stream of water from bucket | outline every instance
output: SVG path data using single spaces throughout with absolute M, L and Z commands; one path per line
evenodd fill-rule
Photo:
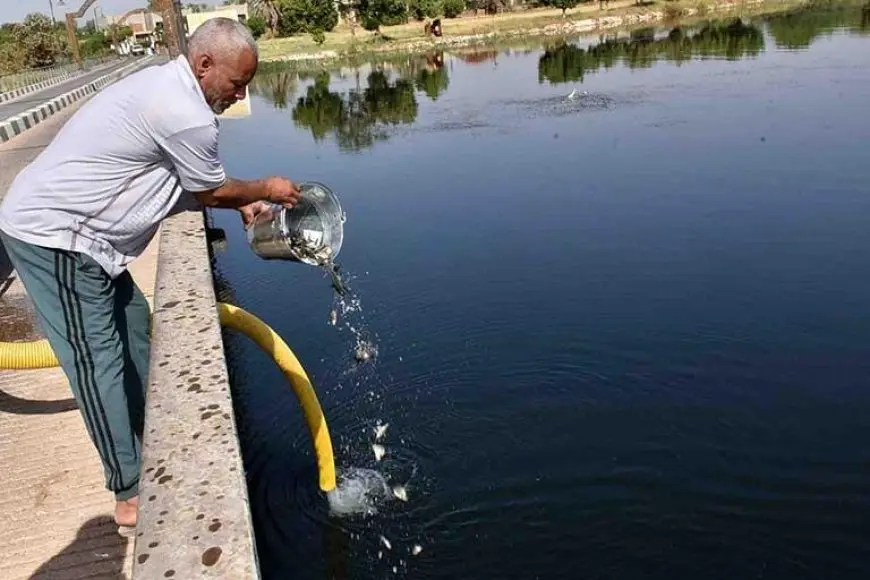
M 376 357 L 378 352 L 376 344 L 372 341 L 364 324 L 362 306 L 359 297 L 354 295 L 340 273 L 340 266 L 331 260 L 327 260 L 322 266 L 332 280 L 332 286 L 335 291 L 335 297 L 333 308 L 330 313 L 329 321 L 331 325 L 338 326 L 340 321 L 342 326 L 354 335 L 355 342 L 353 349 L 354 358 L 359 364 L 371 361 Z
M 392 474 L 385 459 L 387 454 L 389 425 L 380 420 L 366 429 L 370 436 L 366 441 L 377 465 L 383 463 L 385 470 L 349 466 L 337 468 L 337 487 L 327 494 L 330 514 L 337 518 L 373 517 L 389 502 L 409 502 L 409 494 L 407 486 L 416 473 L 416 465 L 409 476 Z M 323 262 L 321 266 L 330 278 L 335 291 L 332 309 L 329 316 L 329 323 L 339 329 L 349 331 L 353 337 L 353 355 L 357 366 L 372 364 L 379 351 L 367 327 L 360 297 L 353 292 L 340 271 L 340 266 L 330 259 Z M 379 560 L 398 547 L 394 543 L 379 532 L 378 555 Z M 424 550 L 420 544 L 410 543 L 400 551 L 415 557 Z M 398 561 L 403 568 L 407 562 Z

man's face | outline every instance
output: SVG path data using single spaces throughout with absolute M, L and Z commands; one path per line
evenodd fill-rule
M 221 114 L 234 103 L 245 98 L 246 92 L 246 87 L 253 77 L 257 69 L 257 59 L 251 50 L 245 50 L 233 56 L 227 57 L 216 57 L 209 54 L 198 55 L 193 63 L 194 71 L 209 105 L 216 114 Z

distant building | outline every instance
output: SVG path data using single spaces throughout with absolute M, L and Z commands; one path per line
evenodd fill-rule
M 247 22 L 249 12 L 247 4 L 231 4 L 233 5 L 220 6 L 208 11 L 194 12 L 188 8 L 182 9 L 182 14 L 187 22 L 188 30 L 188 34 L 192 34 L 202 23 L 210 19 L 218 17 L 223 17 L 236 19 L 243 23 Z
M 162 24 L 163 20 L 161 15 L 150 11 L 146 9 L 134 9 L 120 16 L 105 16 L 106 24 L 117 24 L 120 26 L 128 26 L 133 30 L 135 38 L 142 38 L 154 35 L 156 29 L 158 24 Z
M 158 33 L 163 21 L 162 16 L 146 9 L 134 9 L 122 15 L 108 15 L 104 17 L 106 25 L 128 26 L 133 32 L 133 37 L 129 39 L 119 39 L 119 44 L 115 49 L 121 54 L 129 54 L 136 50 L 135 45 L 145 46 L 155 52 Z

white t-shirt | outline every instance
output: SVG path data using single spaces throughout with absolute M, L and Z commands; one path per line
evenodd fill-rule
M 183 191 L 196 192 L 214 189 L 226 183 L 226 175 L 218 156 L 219 125 L 185 57 L 181 56 L 166 64 L 147 68 L 118 81 L 95 96 L 70 118 L 47 148 L 17 176 L 0 204 L 0 229 L 10 236 L 36 245 L 85 253 L 92 257 L 113 277 L 120 275 L 131 261 L 141 254 L 158 229 L 160 221 L 168 215 L 177 203 Z

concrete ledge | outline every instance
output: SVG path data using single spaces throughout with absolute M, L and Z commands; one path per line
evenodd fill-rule
M 205 218 L 202 208 L 194 202 L 162 223 L 155 290 L 151 353 L 140 487 L 138 520 L 132 577 L 138 580 L 205 577 L 238 580 L 254 580 L 259 578 L 255 541 L 219 322 L 209 252 L 205 235 Z
M 5 142 L 30 129 L 40 122 L 53 115 L 75 101 L 98 91 L 151 61 L 153 57 L 145 57 L 86 84 L 72 91 L 68 92 L 12 118 L 0 121 L 0 142 Z
M 0 93 L 0 103 L 11 101 L 23 96 L 46 89 L 71 79 L 73 79 L 91 72 L 109 67 L 118 61 L 113 60 L 99 64 L 88 70 L 69 70 L 45 80 L 32 84 L 20 87 L 6 92 Z

